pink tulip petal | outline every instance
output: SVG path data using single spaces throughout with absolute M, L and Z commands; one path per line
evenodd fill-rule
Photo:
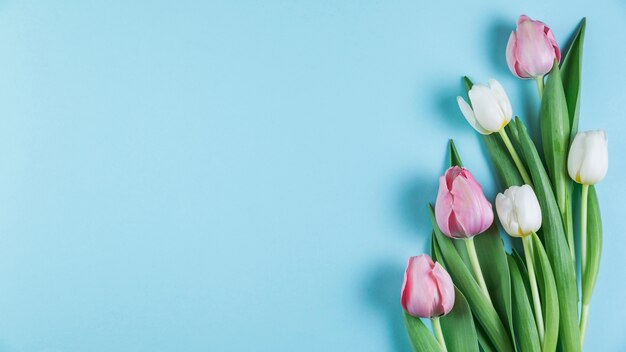
M 408 260 L 407 265 L 401 298 L 401 303 L 403 307 L 410 315 L 428 318 L 433 316 L 433 303 L 437 298 L 437 283 L 431 274 L 434 264 L 428 255 L 424 254 L 416 257 L 412 257 Z
M 436 262 L 432 272 L 436 280 L 439 293 L 440 297 L 439 302 L 439 315 L 444 315 L 449 313 L 452 309 L 454 305 L 455 299 L 455 292 L 453 283 L 451 278 L 447 271 L 438 263 Z
M 435 215 L 437 223 L 441 231 L 448 236 L 450 236 L 449 220 L 452 213 L 452 205 L 453 201 L 451 193 L 448 190 L 446 178 L 446 175 L 440 177 L 440 184 L 438 192 L 437 200 L 435 206 Z
M 466 234 L 475 235 L 483 232 L 493 223 L 493 212 L 490 204 L 486 199 L 482 191 L 482 187 L 475 181 L 469 172 L 463 177 L 458 177 L 454 182 L 453 188 L 451 192 L 454 198 L 453 211 L 459 224 L 463 229 Z

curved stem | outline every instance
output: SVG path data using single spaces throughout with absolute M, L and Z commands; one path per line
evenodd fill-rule
M 589 309 L 589 304 L 585 304 L 583 303 L 581 311 L 580 331 L 581 341 L 581 348 L 584 344 L 585 334 L 586 332 L 587 324 Z
M 532 182 L 519 156 L 513 146 L 504 127 L 499 132 L 500 135 L 514 162 L 522 178 L 525 183 L 532 186 Z
M 533 253 L 531 238 L 530 236 L 524 236 L 522 240 L 524 248 L 525 256 L 529 277 L 534 308 L 535 318 L 538 331 L 539 332 L 540 342 L 543 343 L 544 337 L 544 326 L 542 310 L 540 297 L 537 284 L 532 256 L 532 251 Z
M 541 98 L 542 98 L 544 87 L 544 77 L 542 76 L 540 77 L 538 77 L 534 80 L 536 80 L 537 87 L 540 99 Z
M 472 268 L 476 278 L 478 284 L 485 295 L 491 303 L 491 299 L 481 270 L 479 261 L 477 255 L 473 239 L 473 237 L 467 238 L 469 239 L 464 240 L 466 245 L 470 260 Z
M 431 318 L 432 323 L 434 332 L 443 352 L 447 352 L 447 349 L 443 335 L 439 319 L 439 317 L 435 317 Z

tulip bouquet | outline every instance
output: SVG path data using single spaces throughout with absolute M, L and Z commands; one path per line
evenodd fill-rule
M 507 44 L 506 60 L 512 73 L 522 79 L 531 79 L 536 82 L 540 107 L 538 112 L 542 150 L 537 148 L 522 119 L 513 116 L 513 108 L 502 85 L 491 79 L 487 85 L 475 84 L 464 76 L 468 99 L 458 97 L 457 102 L 463 116 L 482 137 L 502 191 L 495 199 L 495 213 L 504 232 L 513 238 L 510 251 L 505 249 L 490 201 L 484 195 L 480 184 L 464 166 L 454 143 L 450 141 L 450 168 L 439 178 L 439 189 L 435 205 L 430 207 L 433 230 L 429 254 L 409 258 L 401 292 L 401 304 L 404 309 L 406 326 L 411 343 L 416 351 L 556 351 L 582 351 L 591 298 L 599 268 L 602 242 L 602 227 L 598 200 L 594 185 L 602 180 L 607 171 L 608 159 L 607 137 L 603 130 L 578 132 L 582 54 L 585 24 L 583 19 L 564 58 L 548 25 L 522 15 Z M 434 336 L 420 318 L 431 318 Z

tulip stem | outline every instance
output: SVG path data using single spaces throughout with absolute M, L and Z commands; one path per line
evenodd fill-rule
M 464 240 L 466 245 L 469 256 L 470 262 L 477 281 L 480 287 L 484 294 L 489 300 L 491 303 L 491 299 L 481 270 L 479 261 L 477 255 L 473 239 L 473 237 Z
M 587 213 L 588 195 L 589 185 L 583 183 L 582 187 L 581 198 L 581 254 L 581 282 L 584 282 L 584 277 L 587 265 Z
M 535 318 L 538 331 L 539 332 L 540 342 L 543 343 L 544 337 L 544 326 L 541 302 L 538 289 L 535 273 L 532 255 L 533 252 L 531 236 L 526 236 L 522 238 L 525 255 L 526 262 L 528 271 L 534 308 Z
M 519 156 L 513 146 L 504 127 L 499 132 L 500 135 L 514 162 L 524 182 L 525 183 L 531 186 L 533 185 L 531 180 Z
M 589 184 L 582 184 L 581 201 L 581 277 L 581 282 L 584 283 L 587 264 L 587 222 L 588 198 Z M 586 331 L 589 308 L 589 304 L 584 302 L 586 301 L 585 292 L 583 289 L 583 294 L 581 312 L 580 325 L 581 347 L 584 341 Z
M 581 341 L 581 348 L 584 344 L 585 334 L 586 332 L 587 324 L 589 309 L 589 304 L 587 304 L 583 303 L 581 309 L 580 333 Z
M 447 349 L 443 335 L 439 319 L 439 317 L 434 317 L 432 318 L 431 318 L 433 329 L 435 333 L 436 337 L 443 352 L 447 352 Z
M 535 78 L 536 82 L 538 91 L 540 98 L 542 98 L 544 87 L 544 77 L 542 76 Z

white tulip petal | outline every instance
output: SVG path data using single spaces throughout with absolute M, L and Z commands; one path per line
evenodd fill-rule
M 478 122 L 472 109 L 472 108 L 462 97 L 458 96 L 457 98 L 457 102 L 462 113 L 468 122 L 475 130 L 484 135 L 487 135 L 491 133 L 483 128 Z
M 579 183 L 586 184 L 595 184 L 601 181 L 605 176 L 608 170 L 608 140 L 605 132 L 601 130 L 596 131 L 579 132 L 574 139 L 568 157 L 568 173 L 572 179 Z
M 608 167 L 608 152 L 606 136 L 603 131 L 595 131 L 591 132 L 588 132 L 584 141 L 585 147 L 584 159 L 580 169 L 580 177 L 582 182 L 586 184 L 595 184 L 601 181 L 605 177 Z
M 486 130 L 492 132 L 498 132 L 503 127 L 505 120 L 501 109 L 498 104 L 498 102 L 492 93 L 489 87 L 483 85 L 475 84 L 468 93 L 473 109 L 475 117 L 480 125 Z
M 534 192 L 530 186 L 525 185 L 523 186 L 512 186 L 503 193 L 498 194 L 496 198 L 496 210 L 501 223 L 507 233 L 514 237 L 520 237 L 525 236 L 537 231 L 541 226 L 542 219 L 540 205 Z
M 498 81 L 494 79 L 489 79 L 489 85 L 494 96 L 498 102 L 498 104 L 502 111 L 504 117 L 508 124 L 512 117 L 512 107 L 509 99 L 503 87 Z
M 515 207 L 517 216 L 521 229 L 521 234 L 526 235 L 537 231 L 541 225 L 541 212 L 538 200 L 532 188 L 528 185 L 524 185 L 518 189 L 515 198 Z
M 568 173 L 570 177 L 577 182 L 580 182 L 580 178 L 579 171 L 580 170 L 584 155 L 584 131 L 576 135 L 573 141 L 569 151 L 568 158 Z

